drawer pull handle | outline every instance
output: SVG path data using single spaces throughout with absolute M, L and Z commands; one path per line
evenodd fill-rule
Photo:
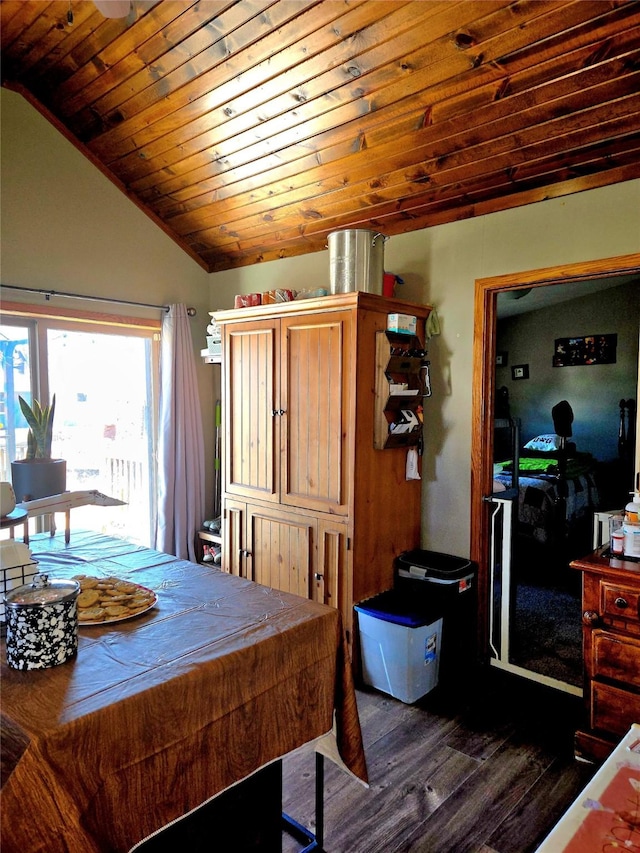
M 585 625 L 593 627 L 599 623 L 599 616 L 598 611 L 588 610 L 583 612 L 582 620 Z
M 626 599 L 622 597 L 617 597 L 614 602 L 616 606 L 617 607 L 623 609 L 627 608 L 628 607 L 628 603 Z

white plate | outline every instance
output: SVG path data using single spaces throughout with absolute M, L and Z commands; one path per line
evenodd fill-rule
M 139 584 L 132 584 L 138 589 L 153 596 L 148 606 L 143 609 L 132 613 L 119 616 L 108 617 L 100 621 L 86 621 L 78 620 L 78 625 L 80 628 L 85 627 L 97 627 L 130 620 L 145 614 L 157 604 L 158 598 L 157 594 L 150 589 Z M 129 584 L 134 582 L 126 581 Z

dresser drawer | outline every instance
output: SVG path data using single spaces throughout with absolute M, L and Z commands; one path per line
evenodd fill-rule
M 635 632 L 640 629 L 640 589 L 626 586 L 622 584 L 601 581 L 601 612 L 604 619 L 612 618 L 616 620 L 623 620 L 628 623 L 629 629 Z
M 615 680 L 640 688 L 640 639 L 613 633 L 596 630 L 593 633 L 591 669 L 590 673 L 592 677 Z
M 614 735 L 622 737 L 629 729 L 631 724 L 640 720 L 640 695 L 621 689 L 593 681 L 591 685 L 591 728 L 605 731 Z

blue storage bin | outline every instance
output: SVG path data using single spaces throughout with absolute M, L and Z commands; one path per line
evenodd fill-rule
M 358 623 L 363 681 L 367 684 L 408 704 L 415 702 L 435 688 L 438 682 L 442 628 L 442 619 L 432 617 L 425 610 L 417 611 L 406 597 L 391 589 L 355 606 Z

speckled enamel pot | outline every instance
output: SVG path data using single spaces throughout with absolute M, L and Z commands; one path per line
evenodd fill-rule
M 50 580 L 46 574 L 36 575 L 32 583 L 10 591 L 4 598 L 6 607 L 6 652 L 8 665 L 15 669 L 26 670 L 48 668 L 64 663 L 77 652 L 78 634 L 77 602 L 80 586 L 77 581 Z

